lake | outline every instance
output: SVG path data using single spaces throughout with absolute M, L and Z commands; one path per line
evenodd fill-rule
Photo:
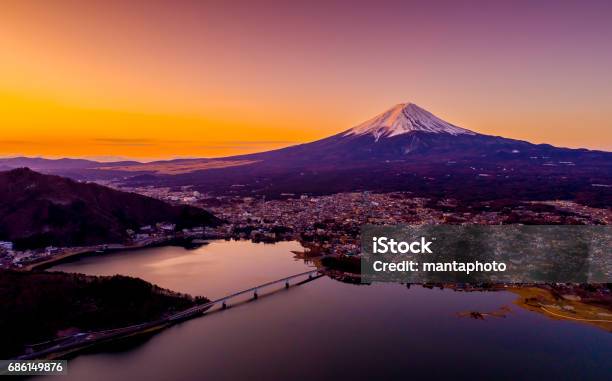
M 460 292 L 394 284 L 354 285 L 323 277 L 311 282 L 176 325 L 148 338 L 106 347 L 70 360 L 66 380 L 234 380 L 238 379 L 353 380 L 432 378 L 473 379 L 611 379 L 612 373 L 612 335 L 596 327 L 551 319 L 543 315 L 529 312 L 512 304 L 517 296 L 509 292 Z M 48 269 L 99 275 L 121 274 L 139 277 L 163 287 L 182 292 L 214 298 L 314 268 L 290 252 L 301 249 L 299 243 L 256 244 L 248 241 L 213 241 L 208 245 L 189 250 L 173 246 L 152 248 L 84 257 Z M 512 308 L 506 317 L 478 320 L 457 316 L 464 311 L 495 311 L 505 306 Z

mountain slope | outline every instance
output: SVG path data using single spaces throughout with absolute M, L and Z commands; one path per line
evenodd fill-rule
M 451 124 L 439 118 L 427 111 L 412 103 L 405 103 L 397 105 L 367 121 L 357 126 L 350 129 L 342 135 L 344 136 L 357 135 L 373 135 L 377 141 L 380 137 L 391 137 L 418 131 L 432 133 L 445 133 L 453 135 L 458 135 L 463 134 L 474 135 L 475 133 L 471 131 Z
M 408 103 L 397 106 L 360 125 L 330 137 L 313 142 L 261 153 L 229 157 L 219 160 L 248 162 L 250 164 L 224 168 L 196 171 L 175 176 L 159 176 L 135 177 L 126 181 L 132 185 L 179 185 L 194 184 L 202 191 L 225 195 L 229 194 L 246 195 L 258 194 L 277 197 L 283 193 L 302 193 L 321 194 L 360 190 L 385 191 L 409 191 L 419 196 L 432 197 L 452 197 L 467 200 L 485 200 L 505 198 L 532 200 L 555 199 L 572 199 L 592 205 L 603 206 L 612 204 L 609 186 L 612 182 L 612 153 L 582 149 L 570 149 L 481 134 L 450 124 L 413 104 Z
M 45 175 L 23 168 L 0 173 L 0 240 L 14 241 L 21 249 L 30 247 L 87 245 L 104 243 L 123 242 L 127 236 L 126 229 L 135 229 L 141 226 L 161 222 L 175 223 L 180 227 L 216 224 L 220 221 L 206 211 L 197 208 L 173 206 L 159 200 L 131 193 L 122 192 L 98 185 L 79 183 L 69 179 L 56 176 Z
M 150 163 L 105 164 L 85 169 L 67 170 L 58 173 L 76 178 L 92 179 L 113 178 L 127 185 L 142 186 L 171 186 L 194 185 L 198 190 L 219 195 L 265 195 L 278 198 L 284 193 L 296 193 L 327 194 L 337 192 L 368 190 L 375 191 L 407 191 L 423 197 L 452 197 L 467 200 L 484 200 L 506 198 L 532 200 L 555 199 L 573 199 L 592 205 L 604 206 L 612 204 L 612 153 L 582 149 L 570 149 L 481 134 L 453 125 L 412 103 L 397 105 L 367 121 L 335 135 L 313 142 L 265 152 L 214 159 L 179 160 Z
M 26 167 L 36 171 L 53 173 L 58 171 L 62 171 L 94 169 L 106 164 L 111 165 L 131 165 L 140 164 L 139 162 L 133 161 L 123 161 L 108 163 L 102 163 L 91 160 L 66 158 L 56 159 L 48 159 L 36 157 L 15 157 L 13 158 L 0 158 L 0 167 L 8 169 L 24 168 Z
M 226 162 L 249 163 L 238 168 L 224 168 L 223 172 L 257 172 L 261 170 L 279 169 L 296 170 L 340 170 L 401 163 L 410 166 L 468 160 L 484 162 L 495 161 L 521 161 L 530 166 L 535 163 L 539 166 L 546 163 L 537 160 L 568 160 L 573 158 L 589 161 L 605 160 L 609 164 L 612 154 L 606 152 L 577 149 L 558 148 L 545 144 L 534 144 L 524 141 L 481 134 L 450 124 L 412 103 L 398 105 L 357 126 L 324 139 L 308 143 L 265 152 L 215 159 Z M 213 174 L 219 172 L 212 169 L 201 173 Z M 146 167 L 135 165 L 132 170 Z

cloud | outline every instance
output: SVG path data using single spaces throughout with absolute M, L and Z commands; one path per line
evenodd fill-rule
M 292 141 L 284 141 L 280 140 L 278 141 L 270 140 L 268 141 L 224 141 L 223 143 L 227 144 L 240 145 L 265 145 L 284 144 L 294 144 L 298 142 Z
M 0 140 L 0 144 L 15 145 L 39 145 L 42 143 L 37 141 L 19 140 Z
M 122 146 L 150 146 L 157 145 L 152 140 L 148 139 L 140 139 L 118 138 L 97 138 L 92 140 L 99 145 Z
M 83 158 L 100 162 L 108 162 L 127 161 L 132 161 L 135 159 L 133 158 L 124 156 L 110 155 L 85 155 L 87 156 L 83 156 Z
M 264 146 L 277 145 L 290 145 L 298 143 L 294 141 L 217 141 L 215 142 L 211 142 L 199 145 L 194 148 L 201 149 L 235 149 L 239 150 L 256 149 L 260 149 Z

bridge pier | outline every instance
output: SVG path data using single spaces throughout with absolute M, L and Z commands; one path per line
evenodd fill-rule
M 308 277 L 308 279 L 312 279 L 312 274 L 309 274 Z
M 227 309 L 226 301 L 223 301 L 222 304 L 222 309 Z
M 288 289 L 290 285 L 289 286 L 289 281 L 286 281 L 285 284 L 285 288 Z
M 257 299 L 258 297 L 257 290 L 255 290 L 253 295 L 253 299 Z

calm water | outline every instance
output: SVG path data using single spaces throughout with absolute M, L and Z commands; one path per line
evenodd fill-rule
M 564 321 L 557 321 L 513 306 L 514 295 L 510 293 L 463 293 L 390 284 L 366 286 L 344 284 L 325 277 L 303 285 L 172 327 L 147 339 L 78 356 L 69 362 L 69 375 L 62 380 L 190 380 L 349 379 L 353 380 L 434 378 L 471 379 L 612 379 L 612 335 L 596 328 Z M 140 277 L 164 287 L 197 295 L 215 297 L 309 269 L 303 261 L 296 260 L 290 250 L 300 250 L 299 244 L 287 242 L 271 245 L 219 241 L 195 250 L 172 247 L 156 248 L 84 258 L 50 269 L 101 275 L 122 274 Z M 484 321 L 458 317 L 456 313 L 469 310 L 492 311 L 508 305 L 513 310 L 506 318 L 491 318 Z

